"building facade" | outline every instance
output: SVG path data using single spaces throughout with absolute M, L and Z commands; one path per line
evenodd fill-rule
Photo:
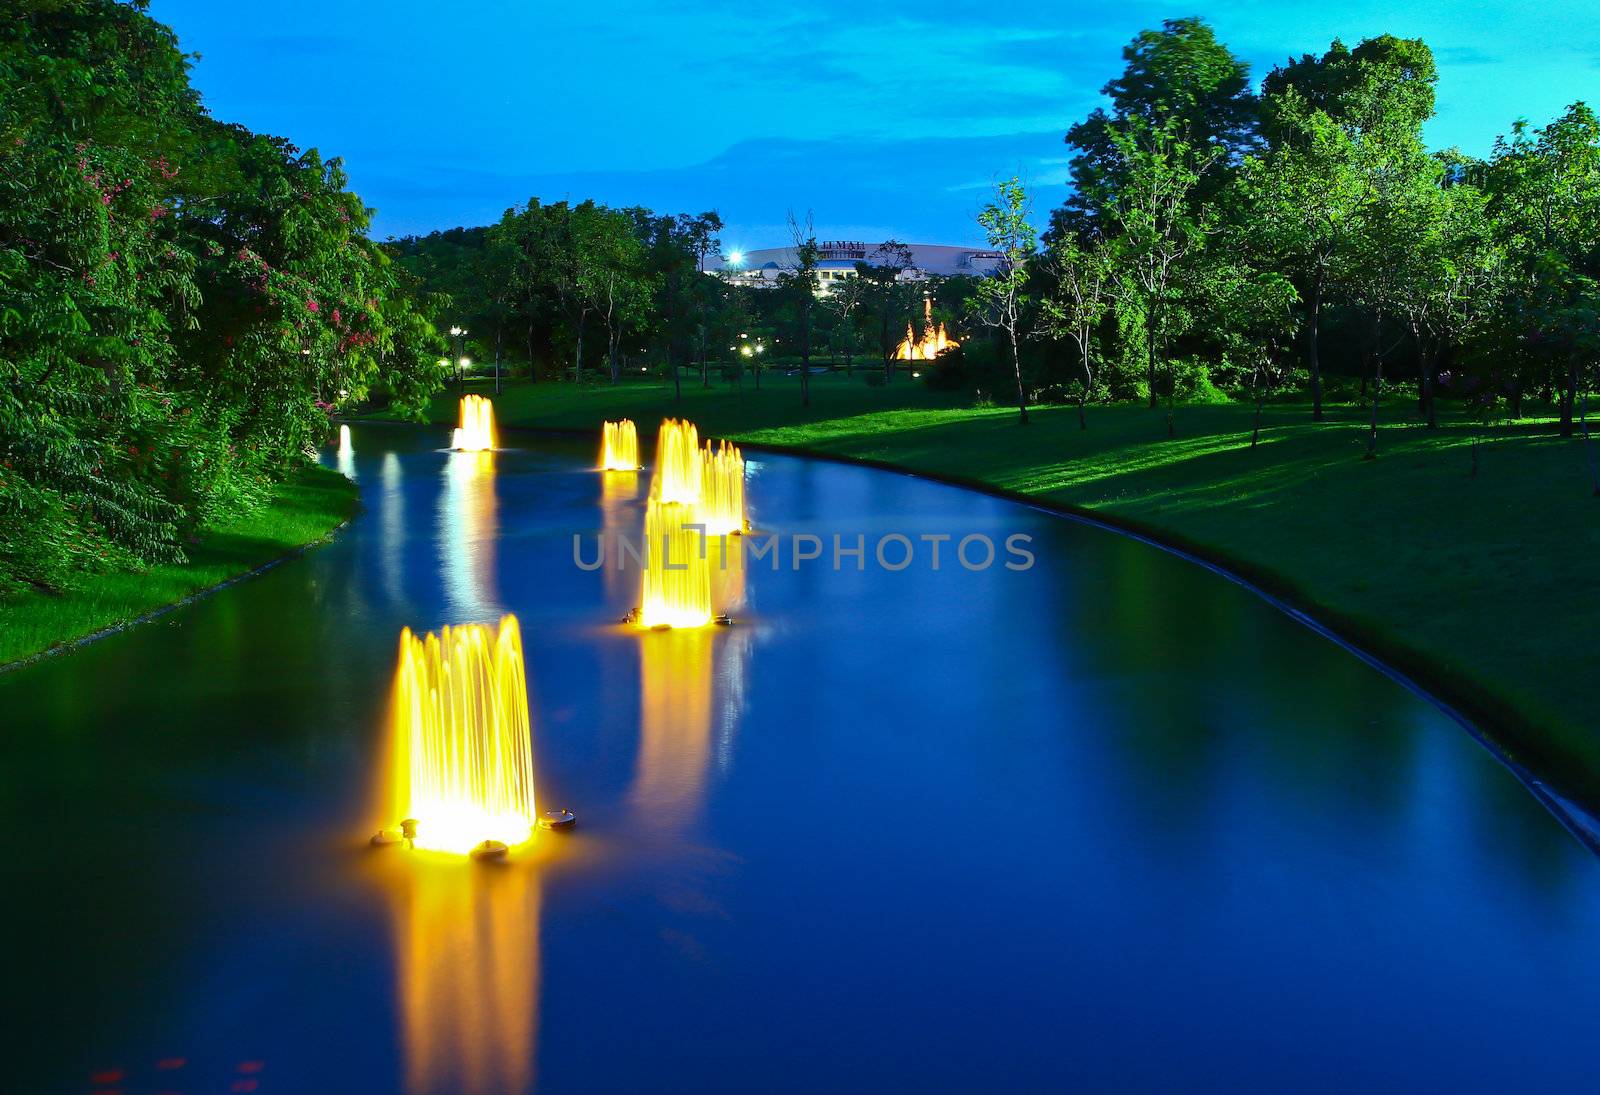
M 921 280 L 935 276 L 987 276 L 995 271 L 1003 257 L 999 252 L 947 245 L 905 244 L 912 264 L 899 275 L 906 280 Z M 794 269 L 797 264 L 797 248 L 781 247 L 730 253 L 710 270 L 730 282 L 758 288 L 774 287 L 783 273 Z M 820 292 L 828 293 L 841 282 L 857 276 L 856 263 L 880 264 L 893 260 L 881 244 L 862 241 L 831 240 L 820 243 L 817 270 Z

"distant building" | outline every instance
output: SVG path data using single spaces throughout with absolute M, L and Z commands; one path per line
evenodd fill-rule
M 931 276 L 987 276 L 995 271 L 1003 257 L 999 252 L 946 245 L 906 244 L 913 265 L 900 276 L 908 280 L 921 280 Z M 711 271 L 731 282 L 761 288 L 774 287 L 781 274 L 794 268 L 797 261 L 797 248 L 783 247 L 732 253 Z M 820 244 L 817 272 L 820 289 L 825 294 L 840 281 L 857 276 L 856 263 L 861 262 L 878 263 L 886 260 L 880 253 L 880 244 L 861 241 L 827 241 Z

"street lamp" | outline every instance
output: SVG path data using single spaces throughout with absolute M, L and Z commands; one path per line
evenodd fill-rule
M 462 354 L 462 340 L 468 333 L 465 328 L 453 325 L 448 331 L 454 340 L 455 355 L 460 364 L 462 370 L 468 362 Z M 464 372 L 458 371 L 458 386 L 464 386 Z

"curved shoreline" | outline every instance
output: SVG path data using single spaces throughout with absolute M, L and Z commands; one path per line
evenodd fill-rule
M 1486 692 L 1476 694 L 1447 677 L 1430 657 L 1332 610 L 1313 604 L 1290 579 L 1155 527 L 963 477 L 924 471 L 887 461 L 729 437 L 750 450 L 873 468 L 987 495 L 1137 540 L 1197 565 L 1242 588 L 1353 655 L 1430 704 L 1453 721 L 1513 775 L 1582 844 L 1600 858 L 1600 817 L 1542 779 L 1506 739 L 1523 737 L 1513 728 L 1529 725 L 1510 705 Z M 596 431 L 576 428 L 502 425 L 502 434 L 594 439 Z
M 57 656 L 74 652 L 90 644 L 159 618 L 188 605 L 275 568 L 333 540 L 351 523 L 353 516 L 344 519 L 316 539 L 298 545 L 249 569 L 192 592 L 179 599 L 157 607 L 132 618 L 118 622 L 0 665 L 0 675 L 19 670 Z

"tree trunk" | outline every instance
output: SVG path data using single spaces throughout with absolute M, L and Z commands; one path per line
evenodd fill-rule
M 537 382 L 537 370 L 534 358 L 534 323 L 530 320 L 527 327 L 526 337 L 530 375 L 530 382 Z
M 1596 462 L 1587 421 L 1588 394 L 1586 390 L 1582 396 L 1581 425 L 1586 457 L 1591 477 L 1592 496 L 1600 498 L 1600 474 L 1597 475 Z
M 501 393 L 502 357 L 503 337 L 504 331 L 502 323 L 496 327 L 494 367 L 494 390 L 497 395 Z
M 1569 364 L 1566 382 L 1560 396 L 1560 437 L 1572 437 L 1574 430 L 1574 409 L 1578 379 L 1578 355 L 1575 348 L 1569 352 Z
M 1255 400 L 1255 410 L 1253 430 L 1250 443 L 1252 449 L 1256 448 L 1258 444 L 1264 400 L 1264 390 L 1260 383 L 1261 370 L 1259 364 L 1253 375 L 1252 383 Z
M 1367 451 L 1363 459 L 1374 460 L 1377 454 L 1378 415 L 1382 383 L 1382 353 L 1375 340 L 1373 356 L 1374 367 L 1370 425 Z
M 1312 415 L 1313 421 L 1324 421 L 1324 416 L 1322 401 L 1322 382 L 1320 368 L 1320 310 L 1323 292 L 1323 273 L 1319 270 L 1313 282 L 1309 324 L 1309 365 L 1313 402 Z
M 579 313 L 577 328 L 577 335 L 575 349 L 575 382 L 581 387 L 583 379 L 583 349 L 585 330 L 586 310 Z
M 1146 322 L 1148 409 L 1155 409 L 1158 405 L 1158 397 L 1155 384 L 1156 370 L 1155 318 L 1153 309 L 1147 310 Z
M 1020 369 L 1020 360 L 1018 348 L 1018 339 L 1014 326 L 1009 332 L 1014 368 L 1017 385 L 1018 402 L 1020 417 L 1020 425 L 1029 425 L 1029 414 Z
M 811 306 L 809 297 L 802 306 L 801 313 L 801 377 L 802 405 L 809 407 L 809 368 L 810 346 L 810 312 Z
M 1435 378 L 1437 362 L 1437 351 L 1424 347 L 1421 352 L 1422 362 L 1422 398 L 1426 420 L 1426 428 L 1430 430 L 1438 429 L 1435 396 Z
M 1086 404 L 1092 392 L 1092 375 L 1090 368 L 1087 337 L 1087 333 L 1085 333 L 1082 356 L 1082 367 L 1084 375 L 1083 384 L 1078 406 L 1078 417 L 1081 430 L 1086 430 Z

